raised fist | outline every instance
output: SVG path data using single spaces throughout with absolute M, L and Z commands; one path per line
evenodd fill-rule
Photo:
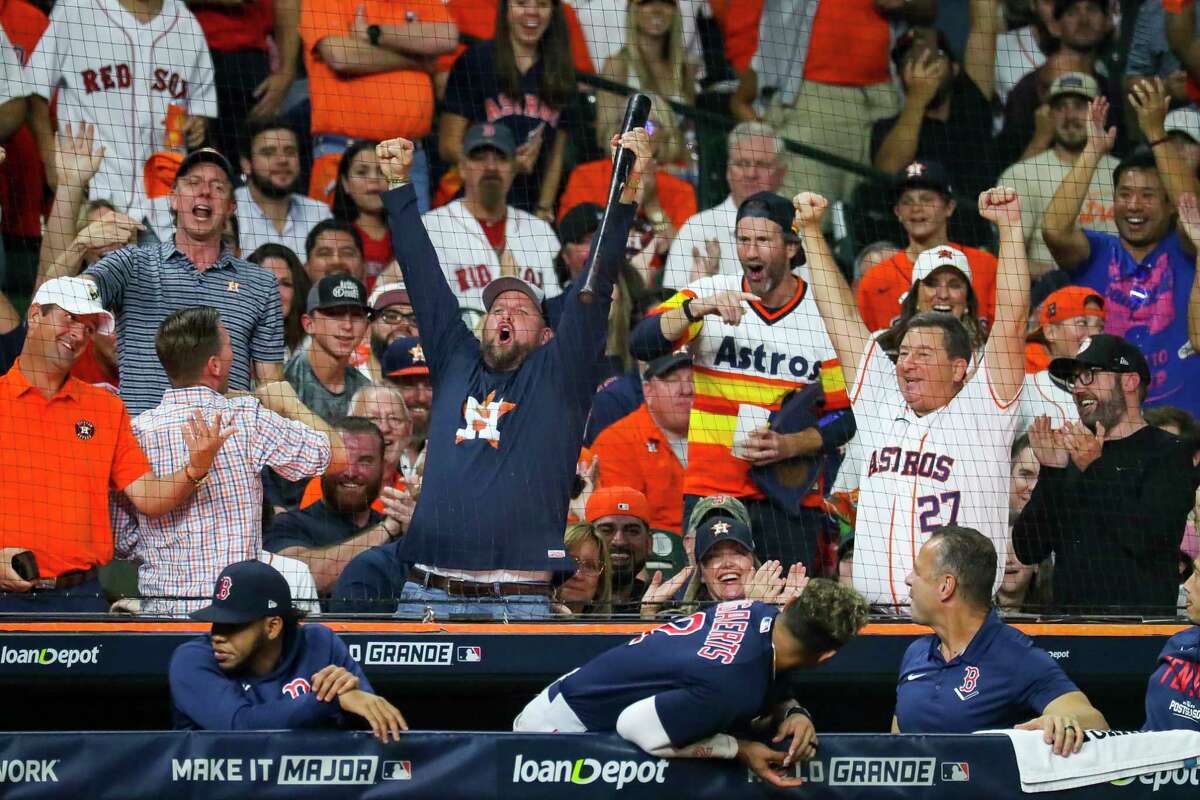
M 982 192 L 979 197 L 978 210 L 981 217 L 1000 226 L 1020 224 L 1021 218 L 1019 199 L 1016 191 L 1010 187 L 997 186 Z
M 383 142 L 376 146 L 376 153 L 383 175 L 389 182 L 398 180 L 403 181 L 408 180 L 414 157 L 415 149 L 412 142 L 403 138 L 394 138 Z
M 829 205 L 828 201 L 823 195 L 806 191 L 798 193 L 793 199 L 793 204 L 796 210 L 796 219 L 802 225 L 819 224 Z

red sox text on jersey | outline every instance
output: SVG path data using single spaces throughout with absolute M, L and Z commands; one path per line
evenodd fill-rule
M 115 89 L 126 89 L 131 87 L 133 82 L 132 71 L 127 63 L 102 65 L 97 69 L 84 69 L 80 74 L 83 80 L 85 94 L 89 94 Z M 169 93 L 173 99 L 184 100 L 188 97 L 188 82 L 176 72 L 163 68 L 154 68 L 153 73 L 153 80 L 149 86 L 152 91 Z

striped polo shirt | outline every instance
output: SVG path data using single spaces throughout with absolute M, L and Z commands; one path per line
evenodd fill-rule
M 120 395 L 133 415 L 157 406 L 170 383 L 156 355 L 154 343 L 158 326 L 171 313 L 188 307 L 209 306 L 216 308 L 231 339 L 234 355 L 229 382 L 230 389 L 251 390 L 252 362 L 281 363 L 284 359 L 283 328 L 278 284 L 272 272 L 235 257 L 225 249 L 216 263 L 201 272 L 171 241 L 142 247 L 130 247 L 111 253 L 84 272 L 96 280 L 103 305 L 115 313 L 117 324 Z

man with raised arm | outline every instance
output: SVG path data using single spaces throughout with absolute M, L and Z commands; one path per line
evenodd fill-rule
M 865 453 L 855 537 L 854 585 L 870 602 L 898 609 L 909 601 L 905 580 L 918 550 L 939 526 L 955 524 L 976 528 L 994 542 L 1002 566 L 1009 546 L 1005 502 L 1008 481 L 1008 453 L 1013 439 L 1022 384 L 1024 333 L 1029 297 L 1029 279 L 1018 197 L 1013 190 L 998 186 L 979 195 L 979 214 L 999 227 L 1000 242 L 995 321 L 981 360 L 973 371 L 970 335 L 955 316 L 927 311 L 913 316 L 902 331 L 896 364 L 892 363 L 855 312 L 854 295 L 836 266 L 819 226 L 829 202 L 819 195 L 804 192 L 796 196 L 797 221 L 812 273 L 812 291 L 846 376 L 850 399 Z M 1004 573 L 997 567 L 996 587 Z
M 652 152 L 644 129 L 622 134 L 618 144 L 634 151 L 638 158 L 618 204 L 611 209 L 610 226 L 594 247 L 589 269 L 596 269 L 596 291 L 586 303 L 579 296 L 587 274 L 571 286 L 556 330 L 546 326 L 542 290 L 514 276 L 499 277 L 483 288 L 484 319 L 481 343 L 461 319 L 458 305 L 421 220 L 408 174 L 414 157 L 412 142 L 395 138 L 377 147 L 381 168 L 393 188 L 384 195 L 395 252 L 421 330 L 423 350 L 434 389 L 427 456 L 420 501 L 399 553 L 410 565 L 401 594 L 399 615 L 477 614 L 495 617 L 548 615 L 552 574 L 574 571 L 561 537 L 586 418 L 599 377 L 594 367 L 603 351 L 614 276 L 623 260 L 626 238 L 640 195 L 641 174 Z
M 1188 296 L 1195 276 L 1196 246 L 1190 238 L 1176 227 L 1176 206 L 1182 194 L 1196 191 L 1196 179 L 1165 132 L 1164 122 L 1169 100 L 1160 79 L 1136 83 L 1128 96 L 1153 155 L 1138 150 L 1123 160 L 1113 172 L 1116 236 L 1081 227 L 1077 220 L 1098 163 L 1113 147 L 1117 131 L 1103 128 L 1108 103 L 1102 96 L 1089 104 L 1087 142 L 1057 190 L 1043 217 L 1043 238 L 1058 265 L 1072 275 L 1073 282 L 1095 289 L 1104 299 L 1106 333 L 1121 336 L 1142 351 L 1151 369 L 1145 406 L 1167 404 L 1200 415 L 1200 363 L 1188 341 Z

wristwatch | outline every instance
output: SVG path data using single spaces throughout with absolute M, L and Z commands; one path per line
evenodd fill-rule
M 367 27 L 367 36 L 369 41 L 372 46 L 378 46 L 381 35 L 381 27 L 375 23 Z

